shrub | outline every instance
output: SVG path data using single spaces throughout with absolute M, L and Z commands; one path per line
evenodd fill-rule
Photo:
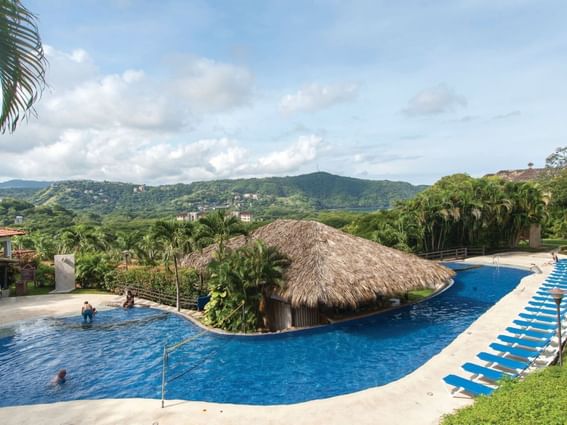
M 37 264 L 35 278 L 37 286 L 55 286 L 55 267 L 42 263 Z
M 116 270 L 107 276 L 105 283 L 105 288 L 110 291 L 114 291 L 116 287 L 122 287 L 139 288 L 172 296 L 176 296 L 175 278 L 174 274 L 170 271 L 147 267 L 131 268 L 128 270 Z M 181 297 L 188 298 L 196 298 L 199 294 L 199 275 L 194 269 L 179 269 L 180 285 L 180 291 Z
M 462 409 L 451 415 L 444 417 L 441 425 L 474 425 L 483 424 L 490 425 L 494 424 L 519 425 L 559 425 L 567 423 L 567 376 L 567 370 L 557 367 L 550 367 L 542 371 L 527 376 L 523 381 L 517 380 L 503 382 L 499 389 L 491 397 L 479 397 L 473 405 Z

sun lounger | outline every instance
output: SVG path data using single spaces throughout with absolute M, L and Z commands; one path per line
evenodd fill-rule
M 488 386 L 466 379 L 456 375 L 448 375 L 442 379 L 448 384 L 458 389 L 459 388 L 474 396 L 481 395 L 489 395 L 495 390 Z
M 526 349 L 522 349 L 518 348 L 497 343 L 493 343 L 488 346 L 496 351 L 512 355 L 516 357 L 528 359 L 533 359 L 539 355 L 539 351 L 535 351 Z
M 556 324 L 554 325 L 541 323 L 525 320 L 514 320 L 513 323 L 518 325 L 535 329 L 543 330 L 547 331 L 551 330 L 555 331 L 557 328 Z
M 506 378 L 513 378 L 517 376 L 517 374 L 512 374 L 500 371 L 472 363 L 466 363 L 461 366 L 465 371 L 478 375 L 482 376 L 482 377 L 493 381 L 497 381 Z
M 491 364 L 495 364 L 501 367 L 511 370 L 516 370 L 521 371 L 527 368 L 531 362 L 514 360 L 503 357 L 497 355 L 484 352 L 477 353 L 478 358 Z
M 528 301 L 528 304 L 535 307 L 539 307 L 551 309 L 556 309 L 556 304 L 552 303 L 553 302 L 533 301 Z M 567 306 L 567 303 L 561 303 L 561 305 L 560 305 L 562 308 Z
M 556 334 L 553 332 L 536 331 L 511 327 L 506 327 L 506 331 L 512 334 L 519 335 L 524 335 L 531 338 L 541 339 L 548 340 Z
M 497 338 L 502 341 L 511 344 L 520 345 L 526 347 L 537 349 L 540 349 L 549 344 L 549 340 L 539 340 L 539 341 L 522 338 L 514 337 L 506 335 L 499 335 Z
M 524 313 L 520 313 L 519 316 L 524 319 L 533 320 L 549 323 L 551 324 L 552 323 L 556 325 L 557 323 L 554 317 L 547 316 L 541 315 L 537 315 Z
M 555 309 L 550 309 L 539 307 L 526 307 L 525 310 L 531 312 L 539 314 L 554 316 L 558 315 L 557 314 L 557 310 Z M 565 312 L 565 310 L 560 310 L 562 316 Z

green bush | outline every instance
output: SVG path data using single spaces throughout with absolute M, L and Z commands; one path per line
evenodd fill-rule
M 478 398 L 473 405 L 462 409 L 451 415 L 444 417 L 441 425 L 499 425 L 503 424 L 510 425 L 562 425 L 567 424 L 567 370 L 557 367 L 550 367 L 542 371 L 529 375 L 523 381 L 517 380 L 503 382 L 499 389 L 491 396 Z
M 44 286 L 55 286 L 55 271 L 54 267 L 40 262 L 37 266 L 36 271 L 35 278 L 37 286 L 41 287 Z
M 160 270 L 155 268 L 145 267 L 143 268 L 132 268 L 128 270 L 115 270 L 105 279 L 105 288 L 110 291 L 114 291 L 116 287 L 122 287 L 139 288 L 173 296 L 176 296 L 175 277 L 173 272 Z M 188 298 L 196 298 L 199 294 L 199 275 L 194 269 L 179 269 L 180 283 L 180 291 L 181 297 Z

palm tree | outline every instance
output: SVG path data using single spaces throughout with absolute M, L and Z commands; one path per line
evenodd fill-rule
M 227 240 L 236 235 L 247 235 L 246 231 L 242 226 L 239 220 L 234 216 L 227 214 L 225 210 L 217 210 L 200 219 L 201 229 L 197 239 L 206 245 L 214 243 L 217 244 L 218 249 L 217 253 L 220 260 L 224 257 L 224 248 Z
M 180 282 L 178 268 L 181 257 L 193 251 L 195 246 L 195 229 L 191 222 L 179 222 L 157 221 L 152 228 L 152 234 L 156 243 L 158 243 L 162 249 L 164 262 L 167 264 L 172 260 L 174 265 L 176 289 L 176 308 L 180 312 Z
M 118 232 L 116 240 L 116 244 L 120 252 L 124 259 L 126 268 L 127 270 L 129 263 L 129 261 L 137 250 L 140 242 L 141 236 L 139 232 L 131 231 L 133 232 Z
M 45 73 L 47 62 L 45 58 L 35 16 L 24 7 L 19 0 L 0 0 L 0 78 L 2 86 L 2 111 L 0 115 L 0 129 L 3 134 L 7 130 L 12 133 L 20 121 L 27 118 L 29 113 L 35 114 L 33 107 L 34 103 L 39 99 L 45 85 Z

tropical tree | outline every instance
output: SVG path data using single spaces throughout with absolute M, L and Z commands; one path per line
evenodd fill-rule
M 126 268 L 129 264 L 129 260 L 138 252 L 138 246 L 140 242 L 141 238 L 141 233 L 134 231 L 129 232 L 118 232 L 115 243 L 116 248 L 120 251 L 119 255 L 124 257 Z
M 76 276 L 77 280 L 83 288 L 96 287 L 100 287 L 104 284 L 107 277 L 114 269 L 115 265 L 105 254 L 96 252 L 86 252 L 78 254 L 76 264 Z
M 12 133 L 21 121 L 27 118 L 30 113 L 35 114 L 33 106 L 40 96 L 45 85 L 45 73 L 47 62 L 45 58 L 35 16 L 22 5 L 20 0 L 0 0 L 0 78 L 2 86 L 2 111 L 0 115 L 0 129 L 3 133 L 7 130 Z
M 217 253 L 219 258 L 222 259 L 224 255 L 226 242 L 232 237 L 236 235 L 246 235 L 247 233 L 241 223 L 236 217 L 229 214 L 224 210 L 217 210 L 200 219 L 201 227 L 198 236 L 199 242 L 203 245 L 209 245 L 215 243 L 217 246 Z
M 215 259 L 209 266 L 209 287 L 211 298 L 205 309 L 206 320 L 210 325 L 233 331 L 255 330 L 258 326 L 267 325 L 267 318 L 265 312 L 266 299 L 268 295 L 283 284 L 283 273 L 289 261 L 274 248 L 266 246 L 263 242 L 258 241 L 234 251 L 227 251 L 222 259 Z M 235 314 L 238 309 L 242 310 Z
M 174 267 L 176 290 L 176 308 L 180 312 L 180 292 L 179 263 L 182 257 L 195 250 L 195 228 L 192 223 L 188 222 L 166 221 L 157 221 L 152 228 L 152 234 L 155 241 L 162 251 L 162 258 L 167 266 L 172 260 Z

